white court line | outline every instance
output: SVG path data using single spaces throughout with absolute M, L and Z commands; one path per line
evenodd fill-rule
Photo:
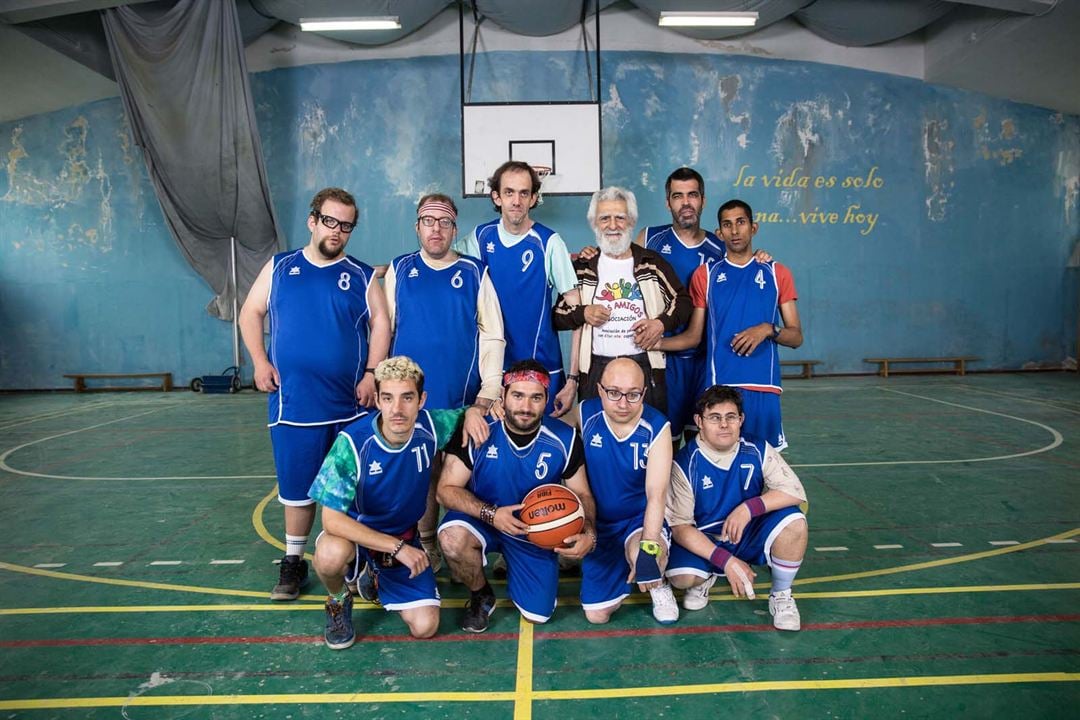
M 1055 544 L 1068 544 L 1075 543 L 1078 541 L 1069 537 L 1065 539 L 1050 539 L 1045 542 Z
M 243 559 L 234 559 L 216 560 L 217 559 L 209 561 L 211 565 L 232 565 L 241 564 L 245 562 Z
M 1036 421 L 1002 413 L 919 395 L 889 388 L 877 387 L 875 389 L 981 413 L 1001 417 L 1036 426 L 1049 432 L 1053 438 L 1052 442 L 1040 448 L 1032 450 L 1004 455 L 961 459 L 879 461 L 833 463 L 791 464 L 791 468 L 842 467 L 902 465 L 919 465 L 952 464 L 997 461 L 1017 458 L 1039 454 L 1054 449 L 1063 443 L 1063 435 L 1052 427 Z
M 33 565 L 34 568 L 49 569 L 61 568 L 66 566 L 66 563 L 41 563 Z
M 939 543 L 931 543 L 931 546 L 937 548 L 942 548 L 963 547 L 962 543 L 956 542 L 943 542 Z
M 58 475 L 19 470 L 8 465 L 7 460 L 14 453 L 27 447 L 59 438 L 121 422 L 133 419 L 163 410 L 177 408 L 179 404 L 172 404 L 89 426 L 45 437 L 19 445 L 4 452 L 0 457 L 0 469 L 14 474 L 30 477 L 65 480 L 97 480 L 120 481 L 147 480 L 196 480 L 219 479 L 275 479 L 276 475 L 213 475 L 191 476 L 149 476 L 135 477 L 129 476 L 119 477 Z
M 891 549 L 901 549 L 904 547 L 899 544 L 884 544 L 880 545 L 873 545 L 874 549 L 880 550 Z
M 1010 398 L 1033 404 L 1039 405 L 1074 414 L 1080 415 L 1080 410 L 1075 409 L 1055 404 L 1051 401 L 1043 399 L 1036 399 L 1026 396 L 981 388 L 977 388 L 964 385 L 957 385 L 958 389 L 995 396 Z
M 847 551 L 850 549 L 845 546 L 828 546 L 824 547 L 814 547 L 815 551 L 822 552 L 836 552 Z
M 0 430 L 7 430 L 40 421 L 87 411 L 99 409 L 119 404 L 115 401 L 100 401 L 79 407 L 65 409 L 46 412 L 36 416 L 33 415 L 10 421 L 6 424 L 0 425 Z
M 104 561 L 102 562 L 98 562 L 93 564 L 94 567 L 115 567 L 123 565 L 123 561 Z
M 182 564 L 182 561 L 176 560 L 169 560 L 165 561 L 153 561 L 148 564 L 151 566 L 173 566 Z
M 989 541 L 989 544 L 993 546 L 1003 546 L 1020 545 L 1019 541 L 1011 540 L 1007 540 L 1003 541 Z

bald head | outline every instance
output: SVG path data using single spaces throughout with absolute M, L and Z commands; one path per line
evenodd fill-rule
M 627 358 L 617 358 L 609 363 L 603 372 L 598 390 L 604 412 L 610 420 L 620 424 L 636 422 L 643 412 L 642 394 L 646 391 L 645 375 L 643 369 L 635 362 Z M 624 394 L 617 400 L 613 400 L 608 396 L 608 392 L 616 392 Z M 635 401 L 631 402 L 625 395 L 631 394 Z

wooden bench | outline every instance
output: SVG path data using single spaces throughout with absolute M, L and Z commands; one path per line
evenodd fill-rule
M 74 380 L 74 389 L 76 393 L 106 391 L 162 391 L 167 392 L 173 389 L 172 372 L 162 373 L 81 373 L 65 374 L 64 378 L 70 378 Z M 135 379 L 150 378 L 160 378 L 160 385 L 127 385 L 87 387 L 86 380 L 111 379 L 119 379 L 121 378 L 131 378 Z
M 782 367 L 787 366 L 802 367 L 801 373 L 792 375 L 782 375 L 783 378 L 791 379 L 794 378 L 813 378 L 813 366 L 821 363 L 821 361 L 813 360 L 786 360 L 779 363 Z
M 884 377 L 890 377 L 890 365 L 907 364 L 953 363 L 952 369 L 931 367 L 909 368 L 899 371 L 893 370 L 891 374 L 910 374 L 951 372 L 963 376 L 966 372 L 966 363 L 981 360 L 974 356 L 947 356 L 943 357 L 915 357 L 893 358 L 865 358 L 863 362 L 879 364 L 878 374 Z

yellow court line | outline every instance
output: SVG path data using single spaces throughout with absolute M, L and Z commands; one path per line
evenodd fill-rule
M 141 706 L 145 707 L 166 706 L 252 705 L 275 704 L 385 703 L 458 702 L 508 702 L 514 700 L 514 692 L 425 692 L 421 693 L 348 693 L 302 694 L 175 696 L 156 696 L 146 695 L 134 696 L 53 698 L 49 699 L 21 699 L 0 701 L 0 710 L 26 710 Z
M 286 549 L 286 545 L 276 538 L 268 531 L 262 518 L 266 507 L 273 499 L 277 497 L 277 490 L 273 490 L 258 503 L 253 511 L 251 521 L 258 536 L 272 546 L 284 552 Z M 309 551 L 303 556 L 309 560 L 313 560 L 313 556 Z
M 515 690 L 514 695 L 514 720 L 531 720 L 532 700 L 533 654 L 533 624 L 529 622 L 522 616 L 519 620 L 518 647 Z
M 140 605 L 136 606 L 77 606 L 0 609 L 0 616 L 14 616 L 81 613 L 88 614 L 130 613 L 269 611 L 323 611 L 324 604 L 298 603 L 268 603 L 261 604 Z M 876 597 L 999 592 L 1020 592 L 1068 590 L 1080 590 L 1080 582 L 1063 583 L 901 588 L 867 590 L 794 592 L 792 596 L 798 599 L 842 599 Z M 642 593 L 625 599 L 625 605 L 642 605 L 651 603 L 651 599 Z M 442 599 L 442 608 L 463 608 L 466 602 L 465 598 Z M 563 597 L 558 600 L 559 607 L 579 607 L 579 597 Z M 729 594 L 712 594 L 712 602 L 731 602 L 744 600 Z M 357 600 L 353 609 L 382 611 L 381 606 Z M 515 609 L 511 601 L 505 599 L 497 601 L 500 608 Z M 530 623 L 527 632 L 534 632 Z
M 689 685 L 604 689 L 587 689 L 536 691 L 532 695 L 535 700 L 570 700 L 717 694 L 772 691 L 829 690 L 977 685 L 998 685 L 1027 683 L 1080 682 L 1080 673 L 1048 672 L 1043 673 L 989 674 L 934 676 L 919 676 L 787 681 L 760 681 Z M 0 710 L 26 710 L 135 706 L 279 705 L 288 704 L 466 702 L 506 702 L 515 700 L 516 692 L 434 692 L 430 693 L 355 693 L 180 696 L 141 696 L 85 697 L 0 700 Z
M 920 676 L 789 681 L 760 681 L 689 685 L 626 688 L 541 691 L 534 692 L 534 700 L 563 700 L 606 699 L 636 697 L 657 697 L 675 695 L 695 695 L 773 691 L 865 689 L 872 688 L 892 688 L 1056 682 L 1080 682 L 1080 673 L 1050 672 L 1045 673 L 987 674 L 938 676 Z

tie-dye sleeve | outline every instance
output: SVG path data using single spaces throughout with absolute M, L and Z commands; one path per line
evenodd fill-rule
M 357 462 L 355 448 L 347 435 L 343 433 L 338 436 L 325 459 L 309 491 L 309 496 L 320 504 L 346 514 L 354 501 L 358 479 Z

